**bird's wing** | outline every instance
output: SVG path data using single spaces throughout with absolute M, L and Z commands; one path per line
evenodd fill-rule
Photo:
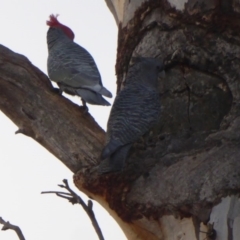
M 159 117 L 160 109 L 159 95 L 157 91 L 151 88 L 141 85 L 137 84 L 133 87 L 126 87 L 120 92 L 116 98 L 112 109 L 109 117 L 107 134 L 108 140 L 114 139 L 120 141 L 123 145 L 134 142 L 140 138 L 143 135 L 155 124 Z
M 58 49 L 52 53 L 48 60 L 49 62 L 50 60 L 53 65 L 49 74 L 51 80 L 58 82 L 62 82 L 72 87 L 79 88 L 77 87 L 85 88 L 91 88 L 95 86 L 102 86 L 101 77 L 95 62 L 91 55 L 88 52 L 88 51 L 75 43 L 71 42 L 73 43 L 64 45 L 64 51 Z

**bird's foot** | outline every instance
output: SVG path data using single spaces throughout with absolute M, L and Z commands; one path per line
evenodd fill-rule
M 54 93 L 61 95 L 62 95 L 63 91 L 59 88 L 54 88 L 52 89 Z
M 82 102 L 82 106 L 79 107 L 83 110 L 84 114 L 88 113 L 88 108 L 86 104 L 86 100 L 85 102 L 82 98 L 81 100 Z
M 78 107 L 82 110 L 80 111 L 83 111 L 84 114 L 87 114 L 88 112 L 88 108 L 85 104 L 85 106 L 80 106 Z

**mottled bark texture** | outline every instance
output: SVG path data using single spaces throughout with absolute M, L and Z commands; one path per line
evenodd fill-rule
M 115 17 L 119 27 L 119 36 L 116 69 L 119 90 L 123 85 L 125 76 L 132 56 L 157 57 L 166 61 L 166 78 L 159 78 L 159 89 L 162 107 L 162 116 L 157 126 L 136 143 L 132 149 L 125 168 L 123 172 L 101 176 L 97 174 L 98 159 L 104 143 L 104 133 L 88 114 L 84 115 L 80 108 L 54 92 L 48 78 L 29 63 L 27 59 L 10 51 L 4 47 L 0 47 L 0 109 L 19 126 L 20 132 L 32 137 L 56 156 L 75 173 L 74 180 L 77 187 L 104 206 L 120 225 L 128 239 L 170 239 L 195 240 L 213 239 L 207 229 L 207 223 L 211 223 L 216 231 L 218 240 L 240 239 L 240 202 L 238 197 L 240 190 L 240 68 L 240 22 L 239 17 L 240 5 L 239 1 L 193 0 L 154 0 L 148 1 L 106 0 Z

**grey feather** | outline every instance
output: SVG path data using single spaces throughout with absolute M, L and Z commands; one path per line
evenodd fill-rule
M 115 139 L 110 139 L 108 143 L 105 147 L 103 151 L 102 150 L 101 158 L 104 159 L 108 158 L 114 152 L 123 145 L 119 141 Z
M 76 89 L 77 95 L 81 96 L 85 101 L 91 104 L 96 105 L 110 106 L 111 104 L 103 98 L 100 94 L 87 89 L 77 89 L 77 91 Z
M 100 165 L 99 172 L 103 173 L 111 171 L 110 169 L 114 169 L 123 164 L 127 155 L 126 151 L 128 152 L 131 147 L 127 148 L 124 146 L 130 146 L 153 127 L 158 121 L 160 114 L 160 101 L 158 89 L 158 72 L 163 70 L 163 65 L 158 60 L 150 58 L 138 58 L 134 65 L 130 68 L 126 78 L 126 85 L 123 90 L 119 93 L 114 102 L 109 118 L 107 126 L 107 143 L 102 152 L 101 159 L 105 161 L 105 164 Z M 120 148 L 125 148 L 124 154 L 121 154 Z M 108 146 L 118 146 L 116 148 Z M 107 169 L 106 165 L 110 166 Z
M 62 90 L 67 93 L 71 95 L 77 95 L 81 96 L 82 99 L 87 102 L 93 105 L 97 105 L 110 106 L 111 104 L 103 98 L 100 94 L 93 91 L 87 89 L 77 88 L 70 87 L 65 84 L 61 83 L 57 83 L 61 90 Z
M 86 91 L 76 91 L 72 91 L 74 95 L 79 95 L 85 101 L 92 104 L 106 105 L 106 101 L 110 105 L 104 98 L 100 97 L 102 95 L 112 98 L 112 94 L 105 88 L 103 87 L 100 74 L 93 58 L 86 49 L 75 43 L 65 35 L 61 29 L 57 28 L 50 27 L 47 34 L 48 49 L 49 53 L 47 65 L 49 78 L 53 81 L 57 82 L 61 86 L 66 86 L 70 88 L 77 89 L 86 89 L 96 93 L 95 100 L 90 102 L 87 100 L 92 99 L 92 96 L 86 98 Z M 83 96 L 80 94 L 84 92 Z
M 99 166 L 99 173 L 101 174 L 105 174 L 105 173 L 121 171 L 123 169 L 125 161 L 128 155 L 128 153 L 132 145 L 133 144 L 129 144 L 124 146 L 123 146 L 114 152 L 111 156 L 107 158 L 102 161 L 101 162 Z

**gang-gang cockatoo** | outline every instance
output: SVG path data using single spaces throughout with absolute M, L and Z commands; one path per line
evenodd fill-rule
M 164 66 L 162 62 L 153 58 L 145 58 L 142 57 L 134 59 L 135 64 L 129 68 L 126 78 L 126 86 L 119 93 L 115 99 L 108 121 L 107 128 L 107 138 L 105 147 L 103 149 L 101 156 L 101 162 L 99 166 L 99 172 L 100 174 L 122 170 L 129 151 L 134 142 L 135 142 L 152 128 L 159 120 L 161 107 L 160 106 L 160 100 L 158 88 L 158 74 L 164 70 Z
M 103 98 L 102 95 L 111 98 L 112 94 L 102 85 L 101 77 L 95 62 L 93 58 L 88 51 L 73 41 L 74 39 L 74 33 L 70 28 L 60 23 L 57 19 L 57 15 L 50 15 L 50 20 L 46 22 L 49 27 L 47 34 L 48 56 L 47 66 L 49 78 L 53 81 L 57 83 L 61 90 L 72 95 L 77 95 L 81 97 L 84 107 L 86 107 L 86 102 L 90 104 L 108 106 L 111 104 Z

